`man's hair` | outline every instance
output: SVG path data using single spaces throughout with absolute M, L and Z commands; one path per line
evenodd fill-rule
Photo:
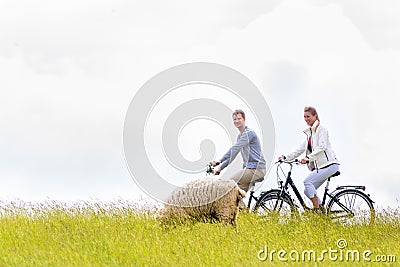
M 242 118 L 245 119 L 245 114 L 243 110 L 239 109 L 236 110 L 232 113 L 232 117 L 236 115 L 236 116 L 240 114 L 241 114 Z

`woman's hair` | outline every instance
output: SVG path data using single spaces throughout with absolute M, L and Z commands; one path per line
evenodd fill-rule
M 239 109 L 238 109 L 234 111 L 232 115 L 233 116 L 240 114 L 241 114 L 242 118 L 245 119 L 245 114 L 243 110 Z
M 316 130 L 320 124 L 320 120 L 317 112 L 315 108 L 311 106 L 307 106 L 304 108 L 304 112 L 309 112 L 310 114 L 314 116 L 316 115 L 316 119 L 318 120 L 318 123 L 315 129 Z

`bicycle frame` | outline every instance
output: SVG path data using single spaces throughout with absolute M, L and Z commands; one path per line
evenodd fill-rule
M 279 198 L 283 198 L 285 194 L 290 197 L 288 190 L 289 186 L 291 187 L 297 199 L 302 207 L 306 210 L 312 210 L 306 204 L 302 196 L 296 186 L 291 176 L 293 165 L 293 163 L 299 164 L 299 161 L 295 160 L 291 162 L 284 162 L 290 165 L 290 170 L 288 171 L 284 185 L 282 185 L 283 181 L 279 181 L 281 190 L 280 191 Z M 340 174 L 339 171 L 328 178 L 325 187 L 322 201 L 321 204 L 323 207 L 327 201 L 327 196 L 332 201 L 333 201 L 339 206 L 343 209 L 350 213 L 353 212 L 349 209 L 341 202 L 336 200 L 335 196 L 342 191 L 348 189 L 352 189 L 365 191 L 365 186 L 339 186 L 333 191 L 329 193 L 329 186 L 331 178 Z M 369 196 L 369 195 L 365 194 L 369 201 L 373 202 Z
M 339 175 L 339 171 L 327 178 L 323 197 L 321 205 L 326 209 L 320 208 L 314 210 L 320 214 L 322 211 L 324 214 L 329 215 L 332 220 L 347 224 L 357 223 L 360 222 L 369 224 L 374 221 L 375 213 L 372 200 L 369 195 L 364 193 L 365 186 L 339 186 L 332 192 L 328 192 L 329 188 L 330 178 Z M 298 160 L 293 161 L 279 161 L 277 166 L 278 184 L 279 189 L 272 189 L 268 191 L 262 192 L 258 199 L 253 211 L 255 211 L 262 216 L 266 216 L 272 212 L 277 212 L 285 218 L 288 219 L 287 215 L 294 216 L 300 211 L 299 208 L 303 207 L 305 211 L 314 209 L 306 205 L 305 201 L 296 186 L 292 178 L 292 172 L 293 164 L 300 164 Z M 284 171 L 281 166 L 282 163 L 290 164 L 290 168 L 288 172 Z M 289 187 L 291 187 L 298 201 L 290 195 Z M 280 179 L 280 169 L 285 179 Z M 251 192 L 250 199 L 257 199 Z
M 292 163 L 298 163 L 298 161 L 294 161 L 292 162 L 286 162 L 290 164 L 290 169 L 286 177 L 285 183 L 282 187 L 282 181 L 280 181 L 280 185 L 281 189 L 280 197 L 283 197 L 284 194 L 291 195 L 287 192 L 289 186 L 291 187 L 301 206 L 306 210 L 310 210 L 313 208 L 309 208 L 306 204 L 302 196 L 296 186 L 291 176 L 292 172 L 292 167 L 293 169 Z M 327 196 L 331 199 L 332 199 L 337 191 L 338 190 L 346 188 L 344 187 L 339 187 L 334 191 L 330 193 L 328 192 L 329 190 L 329 184 L 332 176 L 328 178 L 325 186 L 324 193 L 321 205 L 325 206 L 326 200 L 327 200 Z M 352 186 L 347 186 L 350 187 L 354 187 Z M 358 186 L 354 186 L 357 187 L 358 190 Z M 337 204 L 341 205 L 340 203 Z
M 284 194 L 288 194 L 289 196 L 291 195 L 287 192 L 288 190 L 288 189 L 289 184 L 295 194 L 302 207 L 305 209 L 311 209 L 309 208 L 308 208 L 300 193 L 294 183 L 291 177 L 291 169 L 288 173 L 285 183 L 282 187 L 281 190 L 280 197 L 283 197 Z
M 256 202 L 260 199 L 258 198 L 254 195 L 255 191 L 254 190 L 250 190 L 249 200 L 248 201 L 247 208 L 250 210 L 252 200 L 254 199 Z

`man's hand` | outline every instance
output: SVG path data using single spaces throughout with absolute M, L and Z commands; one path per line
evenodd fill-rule
M 220 161 L 213 161 L 212 164 L 213 168 L 214 167 L 220 164 L 222 162 Z
M 221 170 L 222 169 L 218 168 L 216 169 L 214 174 L 217 175 L 219 175 L 221 171 Z

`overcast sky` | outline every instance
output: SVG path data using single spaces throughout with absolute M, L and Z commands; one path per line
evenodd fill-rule
M 304 138 L 303 106 L 315 105 L 322 121 L 329 130 L 332 144 L 341 163 L 342 176 L 335 178 L 334 184 L 364 184 L 376 203 L 382 206 L 399 205 L 400 171 L 397 166 L 400 128 L 399 110 L 400 86 L 400 2 L 395 0 L 371 1 L 308 1 L 304 0 L 244 1 L 233 0 L 193 1 L 77 1 L 4 1 L 0 2 L 0 199 L 42 200 L 47 198 L 66 201 L 92 199 L 136 198 L 142 194 L 130 175 L 125 162 L 122 142 L 124 119 L 130 102 L 139 88 L 154 75 L 168 68 L 184 63 L 201 61 L 219 63 L 235 69 L 250 78 L 259 88 L 268 103 L 274 118 L 277 138 L 276 156 L 294 150 Z M 197 151 L 204 134 L 190 137 L 194 145 L 180 147 L 182 154 L 194 158 L 190 151 Z M 217 140 L 217 158 L 229 148 L 229 142 Z M 296 182 L 301 186 L 306 170 L 300 167 L 295 170 Z M 272 173 L 267 181 L 273 186 L 276 179 Z M 182 143 L 188 142 L 183 134 Z

